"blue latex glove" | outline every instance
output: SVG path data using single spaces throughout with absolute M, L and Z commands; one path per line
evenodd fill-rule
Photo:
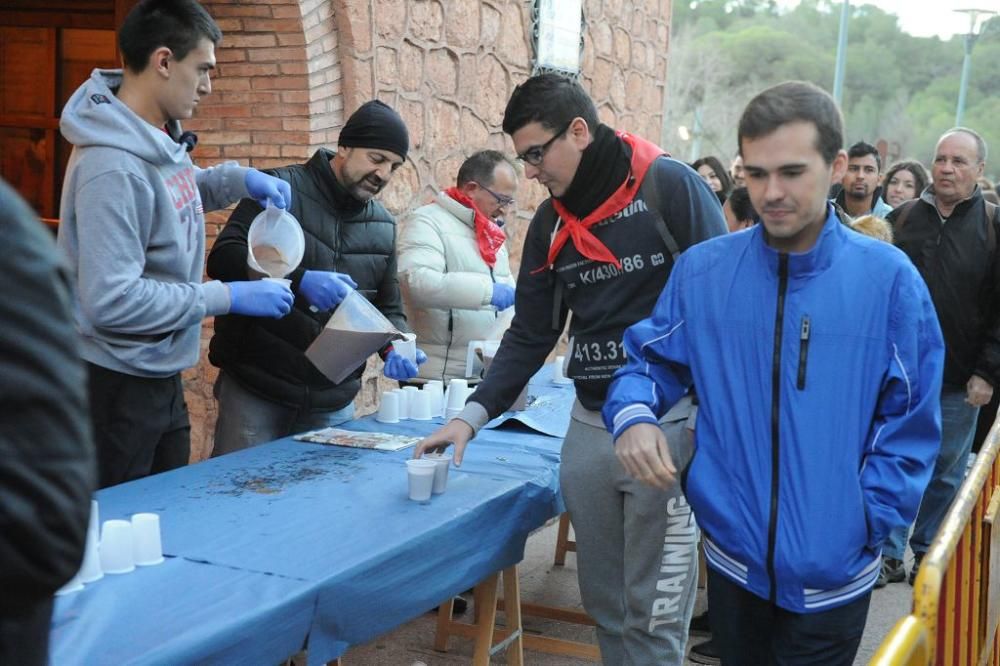
M 230 313 L 249 316 L 279 318 L 288 314 L 292 308 L 294 297 L 290 289 L 282 283 L 267 280 L 227 282 L 230 292 Z
M 499 311 L 505 310 L 514 304 L 515 288 L 503 283 L 494 283 L 493 287 L 493 291 L 490 303 Z
M 299 291 L 314 308 L 323 311 L 333 310 L 345 298 L 351 289 L 356 289 L 357 285 L 349 275 L 335 272 L 319 271 L 306 271 L 300 281 Z
M 385 377 L 399 381 L 403 381 L 411 379 L 417 376 L 418 372 L 417 365 L 424 363 L 427 359 L 427 355 L 418 348 L 415 355 L 418 363 L 415 364 L 394 350 L 389 352 L 385 359 L 384 369 L 383 373 Z
M 245 179 L 245 185 L 250 197 L 257 201 L 261 206 L 266 208 L 268 200 L 277 208 L 286 209 L 290 208 L 292 196 L 289 183 L 276 177 L 266 174 L 255 169 L 250 169 L 247 173 Z

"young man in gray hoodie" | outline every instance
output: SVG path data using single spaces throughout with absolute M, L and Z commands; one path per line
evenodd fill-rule
M 76 323 L 81 335 L 81 353 L 88 366 L 90 407 L 97 449 L 100 487 L 105 487 L 187 464 L 190 450 L 190 429 L 180 373 L 198 362 L 201 319 L 227 313 L 280 318 L 289 312 L 294 298 L 286 286 L 271 281 L 202 282 L 205 248 L 204 210 L 223 208 L 246 196 L 287 208 L 292 195 L 286 182 L 230 162 L 206 170 L 194 167 L 188 154 L 194 142 L 180 132 L 179 121 L 191 117 L 200 98 L 211 91 L 210 76 L 221 31 L 197 0 L 143 0 L 127 16 L 118 35 L 124 70 L 97 70 L 70 98 L 61 116 L 61 132 L 74 147 L 67 169 L 62 196 L 58 245 L 69 259 L 77 287 Z

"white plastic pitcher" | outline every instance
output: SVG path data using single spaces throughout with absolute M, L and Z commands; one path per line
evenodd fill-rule
M 326 327 L 335 330 L 362 333 L 397 333 L 395 326 L 370 302 L 361 294 L 352 288 L 334 311 Z
M 297 220 L 289 212 L 273 206 L 269 200 L 267 207 L 253 220 L 248 233 L 248 252 L 247 263 L 250 268 L 258 273 L 274 278 L 283 278 L 294 270 L 302 260 L 304 252 L 304 234 Z

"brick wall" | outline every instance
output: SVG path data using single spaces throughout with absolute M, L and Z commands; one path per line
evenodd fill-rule
M 305 161 L 318 146 L 333 146 L 346 115 L 375 96 L 395 107 L 408 123 L 411 139 L 410 155 L 382 195 L 383 202 L 397 215 L 425 202 L 437 189 L 450 185 L 464 157 L 485 147 L 511 151 L 511 145 L 500 129 L 503 109 L 513 87 L 531 73 L 531 2 L 510 0 L 202 0 L 224 32 L 212 92 L 188 126 L 198 132 L 200 141 L 194 157 L 201 166 L 232 159 L 261 168 Z M 582 77 L 605 123 L 657 140 L 661 123 L 669 28 L 670 0 L 584 0 L 585 30 Z M 199 459 L 209 453 L 216 412 L 210 389 L 218 373 L 205 359 L 184 377 L 191 412 L 193 457 Z M 545 190 L 528 181 L 522 183 L 522 208 L 508 225 L 514 268 L 520 258 L 520 245 L 533 208 L 544 196 Z M 379 378 L 377 364 L 372 360 L 358 404 L 359 413 L 371 412 L 384 379 Z M 208 216 L 209 247 L 226 218 L 225 212 Z M 212 323 L 206 321 L 202 346 L 207 349 Z

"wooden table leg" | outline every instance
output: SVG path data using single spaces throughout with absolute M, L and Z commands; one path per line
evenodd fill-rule
M 569 532 L 571 524 L 569 514 L 565 512 L 560 516 L 555 551 L 554 564 L 561 566 L 565 564 L 566 552 L 576 552 L 576 542 L 569 539 Z
M 507 663 L 511 666 L 523 666 L 523 647 L 521 606 L 517 568 L 515 564 L 502 572 L 503 584 L 503 592 L 505 611 L 505 624 L 507 629 L 514 637 L 507 649 Z
M 474 640 L 474 652 L 472 662 L 474 666 L 489 666 L 490 656 L 496 618 L 496 610 L 497 592 L 499 572 L 489 576 L 476 586 L 477 625 Z
M 594 622 L 586 613 L 572 609 L 552 607 L 521 602 L 517 569 L 516 565 L 491 575 L 476 585 L 474 592 L 475 613 L 472 624 L 451 619 L 451 599 L 442 602 L 439 612 L 434 645 L 436 650 L 445 651 L 449 637 L 453 635 L 474 640 L 474 654 L 472 662 L 475 666 L 488 666 L 492 654 L 506 651 L 507 664 L 521 666 L 524 662 L 523 653 L 525 649 L 560 655 L 570 656 L 600 662 L 600 653 L 597 645 L 531 634 L 523 635 L 522 616 L 527 615 L 592 626 Z M 495 626 L 497 611 L 503 611 L 505 615 L 505 626 Z M 501 574 L 503 578 L 503 599 L 498 599 L 498 586 Z
M 447 652 L 453 608 L 453 597 L 449 597 L 448 600 L 439 604 L 436 633 L 435 634 L 434 649 L 443 652 Z

